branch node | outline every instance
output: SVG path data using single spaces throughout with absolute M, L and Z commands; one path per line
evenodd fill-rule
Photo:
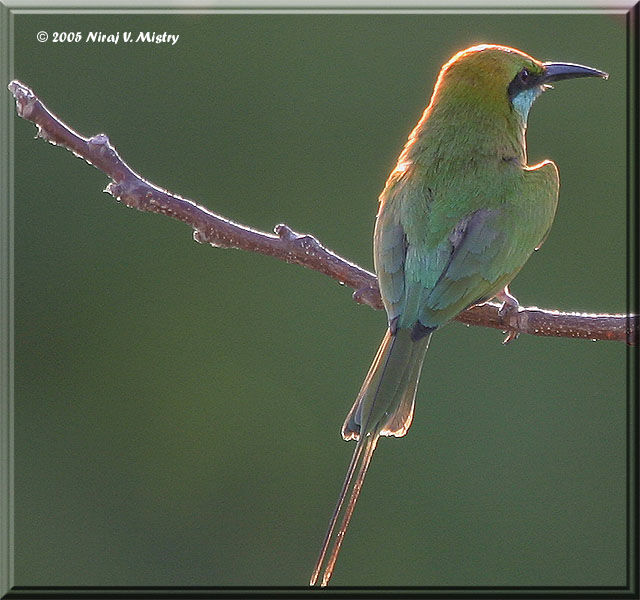
M 306 234 L 304 235 L 298 235 L 296 240 L 302 248 L 306 250 L 317 249 L 321 247 L 320 243 L 318 242 L 316 238 L 310 235 Z
M 124 181 L 117 182 L 113 181 L 107 185 L 104 191 L 112 195 L 117 200 L 130 208 L 135 208 L 139 210 L 145 210 L 145 205 L 153 204 L 149 200 L 150 193 L 143 194 L 141 190 L 123 180 Z
M 104 191 L 112 195 L 116 200 L 121 201 L 125 192 L 123 183 L 117 183 L 112 181 L 105 187 Z
M 293 241 L 297 239 L 299 235 L 291 229 L 288 225 L 284 224 L 279 224 L 274 227 L 274 231 L 279 238 L 285 241 Z
M 380 310 L 383 306 L 379 292 L 377 288 L 363 287 L 353 292 L 352 297 L 355 302 L 371 306 Z
M 8 88 L 15 98 L 17 114 L 21 117 L 29 120 L 34 106 L 38 100 L 38 99 L 32 90 L 17 80 L 13 80 L 8 86 Z
M 109 147 L 110 143 L 109 139 L 107 135 L 103 133 L 99 133 L 89 138 L 87 143 L 91 145 L 98 146 L 105 146 Z

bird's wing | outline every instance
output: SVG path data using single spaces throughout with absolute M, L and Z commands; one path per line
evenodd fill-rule
M 415 178 L 399 182 L 391 195 L 382 198 L 380 210 L 377 217 L 374 248 L 375 266 L 381 293 L 390 321 L 399 316 L 400 327 L 412 327 L 423 314 L 424 308 L 444 313 L 438 322 L 431 320 L 424 325 L 441 325 L 457 313 L 451 312 L 473 288 L 485 289 L 489 284 L 482 280 L 482 273 L 501 248 L 496 242 L 500 229 L 494 225 L 495 210 L 481 209 L 466 215 L 458 221 L 449 217 L 439 224 L 432 210 L 432 194 L 430 188 L 420 185 Z
M 386 219 L 388 221 L 382 228 L 379 218 L 377 230 L 379 233 L 375 256 L 375 268 L 381 293 L 390 323 L 402 310 L 405 288 L 405 263 L 407 248 L 407 240 L 404 229 L 398 220 Z
M 539 241 L 536 243 L 535 250 L 539 249 L 548 237 L 555 216 L 559 186 L 559 178 L 557 166 L 551 160 L 545 160 L 533 166 L 527 167 L 524 171 L 524 175 L 530 187 L 538 191 L 538 197 L 533 198 L 534 206 L 542 206 L 547 208 L 547 227 Z
M 406 281 L 401 311 L 400 326 L 411 327 L 418 321 L 429 327 L 436 327 L 445 323 L 468 306 L 488 295 L 493 296 L 500 288 L 493 291 L 508 265 L 499 267 L 495 264 L 505 262 L 496 258 L 505 252 L 506 237 L 499 225 L 500 211 L 496 209 L 480 209 L 463 216 L 445 235 L 440 237 L 440 243 L 430 247 L 420 243 L 408 244 L 405 263 Z
M 479 209 L 461 219 L 456 225 L 448 237 L 450 253 L 447 263 L 432 288 L 423 292 L 424 301 L 419 320 L 427 326 L 431 317 L 439 313 L 450 318 L 470 305 L 493 297 L 504 285 L 503 280 L 512 277 L 516 268 L 524 262 L 533 249 L 523 252 L 518 248 L 509 246 L 508 241 L 513 245 L 514 240 L 508 238 L 500 222 L 503 215 L 499 209 Z

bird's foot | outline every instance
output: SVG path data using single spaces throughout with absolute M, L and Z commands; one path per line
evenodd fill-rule
M 501 342 L 505 345 L 518 338 L 519 334 L 513 327 L 517 326 L 517 316 L 520 305 L 518 301 L 510 292 L 507 286 L 494 297 L 503 303 L 499 310 L 498 314 L 501 318 L 504 324 L 511 327 L 506 331 L 507 337 Z

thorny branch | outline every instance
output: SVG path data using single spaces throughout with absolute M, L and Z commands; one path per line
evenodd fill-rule
M 39 136 L 53 144 L 63 146 L 105 173 L 111 180 L 105 191 L 128 206 L 139 210 L 164 214 L 189 225 L 194 231 L 193 236 L 196 241 L 222 248 L 236 248 L 268 255 L 318 271 L 355 290 L 353 298 L 358 302 L 381 310 L 382 303 L 375 275 L 331 252 L 310 235 L 300 235 L 282 223 L 274 228 L 275 235 L 261 232 L 230 221 L 189 200 L 173 194 L 152 184 L 133 171 L 120 157 L 105 134 L 99 134 L 87 139 L 79 135 L 49 111 L 29 87 L 18 81 L 12 81 L 8 87 L 16 99 L 17 114 L 21 117 L 36 124 Z M 512 338 L 517 333 L 545 336 L 625 341 L 630 345 L 637 345 L 637 315 L 565 313 L 533 307 L 520 308 L 515 312 L 501 316 L 496 303 L 487 303 L 469 309 L 457 316 L 457 320 L 468 325 L 491 327 L 509 332 Z

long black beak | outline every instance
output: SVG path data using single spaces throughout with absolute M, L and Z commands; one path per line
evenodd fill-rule
M 604 79 L 608 79 L 608 73 L 588 67 L 571 63 L 548 62 L 543 64 L 544 70 L 541 83 L 547 83 L 566 79 L 584 77 L 600 77 Z

